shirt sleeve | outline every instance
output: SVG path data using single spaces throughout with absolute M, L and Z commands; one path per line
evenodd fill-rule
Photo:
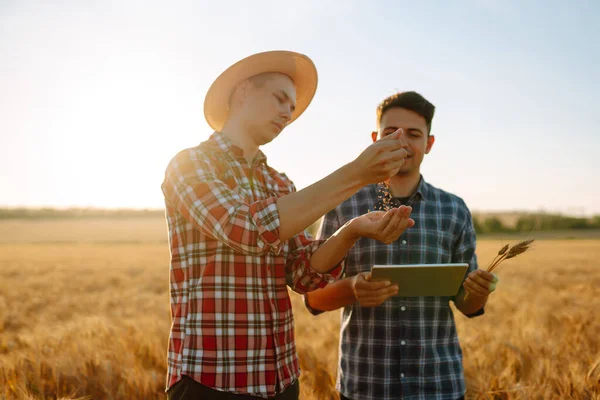
M 469 266 L 463 280 L 463 284 L 470 273 L 478 269 L 478 263 L 475 251 L 476 247 L 476 235 L 473 224 L 471 214 L 465 204 L 466 212 L 465 223 L 454 245 L 452 257 L 452 262 L 457 263 L 468 263 Z M 481 309 L 474 313 L 466 316 L 470 318 L 482 315 L 485 313 L 483 306 Z M 451 298 L 455 303 L 455 295 Z
M 197 149 L 189 149 L 181 152 L 171 160 L 165 173 L 165 178 L 161 187 L 168 206 L 172 207 L 197 229 L 223 243 L 234 250 L 247 255 L 261 255 L 271 252 L 279 255 L 282 244 L 279 238 L 280 219 L 275 196 L 249 204 L 219 178 L 215 163 L 201 151 Z
M 339 229 L 342 225 L 338 216 L 338 210 L 337 208 L 327 213 L 322 219 L 317 234 L 317 241 L 324 242 Z M 345 258 L 333 269 L 337 272 L 339 272 L 339 276 L 335 276 L 337 280 L 343 277 L 345 272 Z M 303 296 L 304 304 L 305 306 L 311 314 L 316 315 L 321 314 L 323 311 L 311 307 L 307 302 L 307 297 Z M 320 282 L 321 284 L 315 289 L 323 287 L 329 282 Z
M 341 278 L 344 271 L 344 260 L 341 261 L 331 269 L 325 273 L 319 272 L 312 268 L 310 258 L 326 240 L 314 240 L 307 231 L 298 235 L 291 239 L 292 243 L 290 247 L 294 249 L 289 254 L 287 260 L 286 267 L 291 283 L 291 288 L 298 293 L 303 294 L 307 292 L 321 288 Z
M 337 215 L 335 209 L 324 216 L 321 221 L 316 240 L 306 231 L 296 236 L 290 240 L 290 252 L 287 259 L 286 271 L 287 273 L 289 286 L 296 292 L 301 294 L 324 287 L 329 283 L 334 282 L 342 277 L 344 272 L 345 257 L 336 265 L 331 268 L 327 273 L 321 273 L 313 269 L 310 264 L 310 258 L 327 239 L 341 227 L 336 218 L 335 223 L 332 221 L 327 222 L 329 215 Z

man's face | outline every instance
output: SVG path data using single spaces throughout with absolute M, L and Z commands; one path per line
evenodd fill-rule
M 281 133 L 291 119 L 296 103 L 296 90 L 293 82 L 288 76 L 277 73 L 270 73 L 251 78 L 246 84 L 239 111 L 245 126 L 252 135 L 257 145 L 263 145 L 270 142 Z
M 418 173 L 425 154 L 428 154 L 434 142 L 434 136 L 428 136 L 428 131 L 427 124 L 424 118 L 415 112 L 403 108 L 395 107 L 386 111 L 382 116 L 379 131 L 371 133 L 373 141 L 384 137 L 396 131 L 397 129 L 402 128 L 403 132 L 400 137 L 407 145 L 407 149 L 408 155 L 404 163 L 397 175 L 409 175 L 413 173 Z

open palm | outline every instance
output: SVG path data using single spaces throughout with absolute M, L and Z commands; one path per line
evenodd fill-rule
M 408 206 L 399 206 L 401 207 L 391 209 L 387 211 L 375 211 L 366 213 L 354 219 L 360 236 L 378 240 L 386 244 L 390 244 L 399 238 L 406 229 L 414 226 L 415 222 L 410 216 L 412 208 Z

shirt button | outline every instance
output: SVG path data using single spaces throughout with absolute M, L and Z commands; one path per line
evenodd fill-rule
M 401 345 L 405 345 L 406 343 L 403 339 L 401 342 Z
M 401 308 L 402 311 L 405 311 L 406 309 L 405 305 L 404 307 L 403 305 Z
M 402 240 L 401 244 L 402 243 L 404 245 L 408 244 L 407 243 L 406 240 Z

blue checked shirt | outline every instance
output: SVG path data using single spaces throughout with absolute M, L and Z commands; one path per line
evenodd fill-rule
M 419 399 L 457 399 L 465 394 L 465 386 L 461 352 L 452 311 L 449 304 L 453 297 L 392 297 L 378 307 L 364 309 L 358 302 L 343 308 L 340 336 L 340 360 L 336 387 L 343 395 L 354 400 Z M 475 252 L 475 235 L 470 212 L 462 199 L 428 184 L 421 178 L 417 191 L 405 202 L 413 208 L 411 216 L 415 221 L 415 226 L 406 230 L 396 242 L 386 245 L 373 239 L 361 238 L 346 257 L 346 275 L 350 276 L 370 270 L 373 264 L 407 264 L 465 262 L 470 265 L 467 274 L 478 268 Z M 371 185 L 363 188 L 324 217 L 318 235 L 320 239 L 329 237 L 350 219 L 378 208 L 378 193 L 382 188 L 377 185 Z M 392 206 L 399 206 L 397 199 L 392 199 Z M 469 317 L 484 314 L 482 309 Z M 315 314 L 320 312 L 306 305 Z

